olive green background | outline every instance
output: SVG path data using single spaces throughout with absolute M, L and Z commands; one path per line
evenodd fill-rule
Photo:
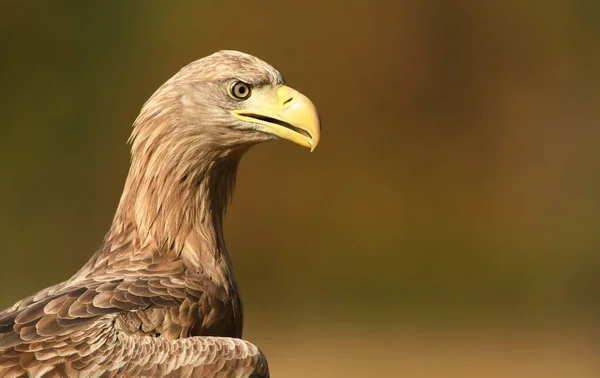
M 108 228 L 128 170 L 130 127 L 145 99 L 184 64 L 221 49 L 236 49 L 261 57 L 282 72 L 289 85 L 310 96 L 320 110 L 323 126 L 321 144 L 313 154 L 287 142 L 271 142 L 254 148 L 242 161 L 236 194 L 226 220 L 226 237 L 242 289 L 246 311 L 246 335 L 267 353 L 275 377 L 451 377 L 566 377 L 600 377 L 598 325 L 600 302 L 600 4 L 593 0 L 505 1 L 230 1 L 162 1 L 60 2 L 0 1 L 0 308 L 70 276 L 92 255 Z

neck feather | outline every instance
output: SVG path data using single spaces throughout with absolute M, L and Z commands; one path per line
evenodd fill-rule
M 111 230 L 111 234 L 118 235 L 128 231 L 133 232 L 140 245 L 153 245 L 157 247 L 153 252 L 153 260 L 160 259 L 162 254 L 176 255 L 184 258 L 187 267 L 201 269 L 202 262 L 207 260 L 227 258 L 225 243 L 223 237 L 223 218 L 234 189 L 237 169 L 241 156 L 240 152 L 233 154 L 213 154 L 222 156 L 202 157 L 185 169 L 181 169 L 177 162 L 166 157 L 160 169 L 154 171 L 146 165 L 152 162 L 134 158 L 121 200 Z
M 229 127 L 192 95 L 193 91 L 172 90 L 173 84 L 167 81 L 144 106 L 135 123 L 131 140 L 132 148 L 132 161 L 122 197 L 111 228 L 100 251 L 88 264 L 90 273 L 105 266 L 116 266 L 122 262 L 126 268 L 136 261 L 143 269 L 167 271 L 170 266 L 174 271 L 180 271 L 182 267 L 188 271 L 205 273 L 218 280 L 228 281 L 234 280 L 223 236 L 223 218 L 234 189 L 237 169 L 242 155 L 253 145 L 262 140 L 249 134 Z

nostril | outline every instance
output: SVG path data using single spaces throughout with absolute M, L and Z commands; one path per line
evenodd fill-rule
M 281 85 L 276 90 L 277 101 L 279 102 L 279 106 L 286 109 L 292 105 L 294 101 L 298 96 L 298 92 L 291 88 Z
M 288 98 L 284 101 L 282 105 L 285 106 L 289 105 L 288 104 L 292 102 L 293 98 L 294 97 L 290 97 Z

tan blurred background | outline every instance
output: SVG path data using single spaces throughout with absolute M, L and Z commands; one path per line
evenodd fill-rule
M 246 302 L 246 337 L 260 346 L 269 357 L 273 377 L 600 377 L 600 368 L 600 46 L 600 3 L 592 0 L 494 1 L 226 1 L 51 2 L 0 1 L 0 307 L 71 276 L 92 254 L 108 228 L 128 169 L 128 138 L 130 127 L 145 99 L 184 64 L 220 49 L 238 49 L 263 58 L 281 71 L 291 85 L 308 95 L 320 109 L 324 127 L 321 146 L 312 154 L 288 143 L 276 142 L 254 148 L 242 162 L 236 195 L 227 217 L 226 236 Z

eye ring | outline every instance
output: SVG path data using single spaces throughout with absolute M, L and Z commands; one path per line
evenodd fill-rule
M 229 92 L 232 97 L 237 100 L 244 100 L 250 97 L 251 93 L 251 90 L 250 85 L 240 81 L 235 81 L 230 85 L 229 90 Z

